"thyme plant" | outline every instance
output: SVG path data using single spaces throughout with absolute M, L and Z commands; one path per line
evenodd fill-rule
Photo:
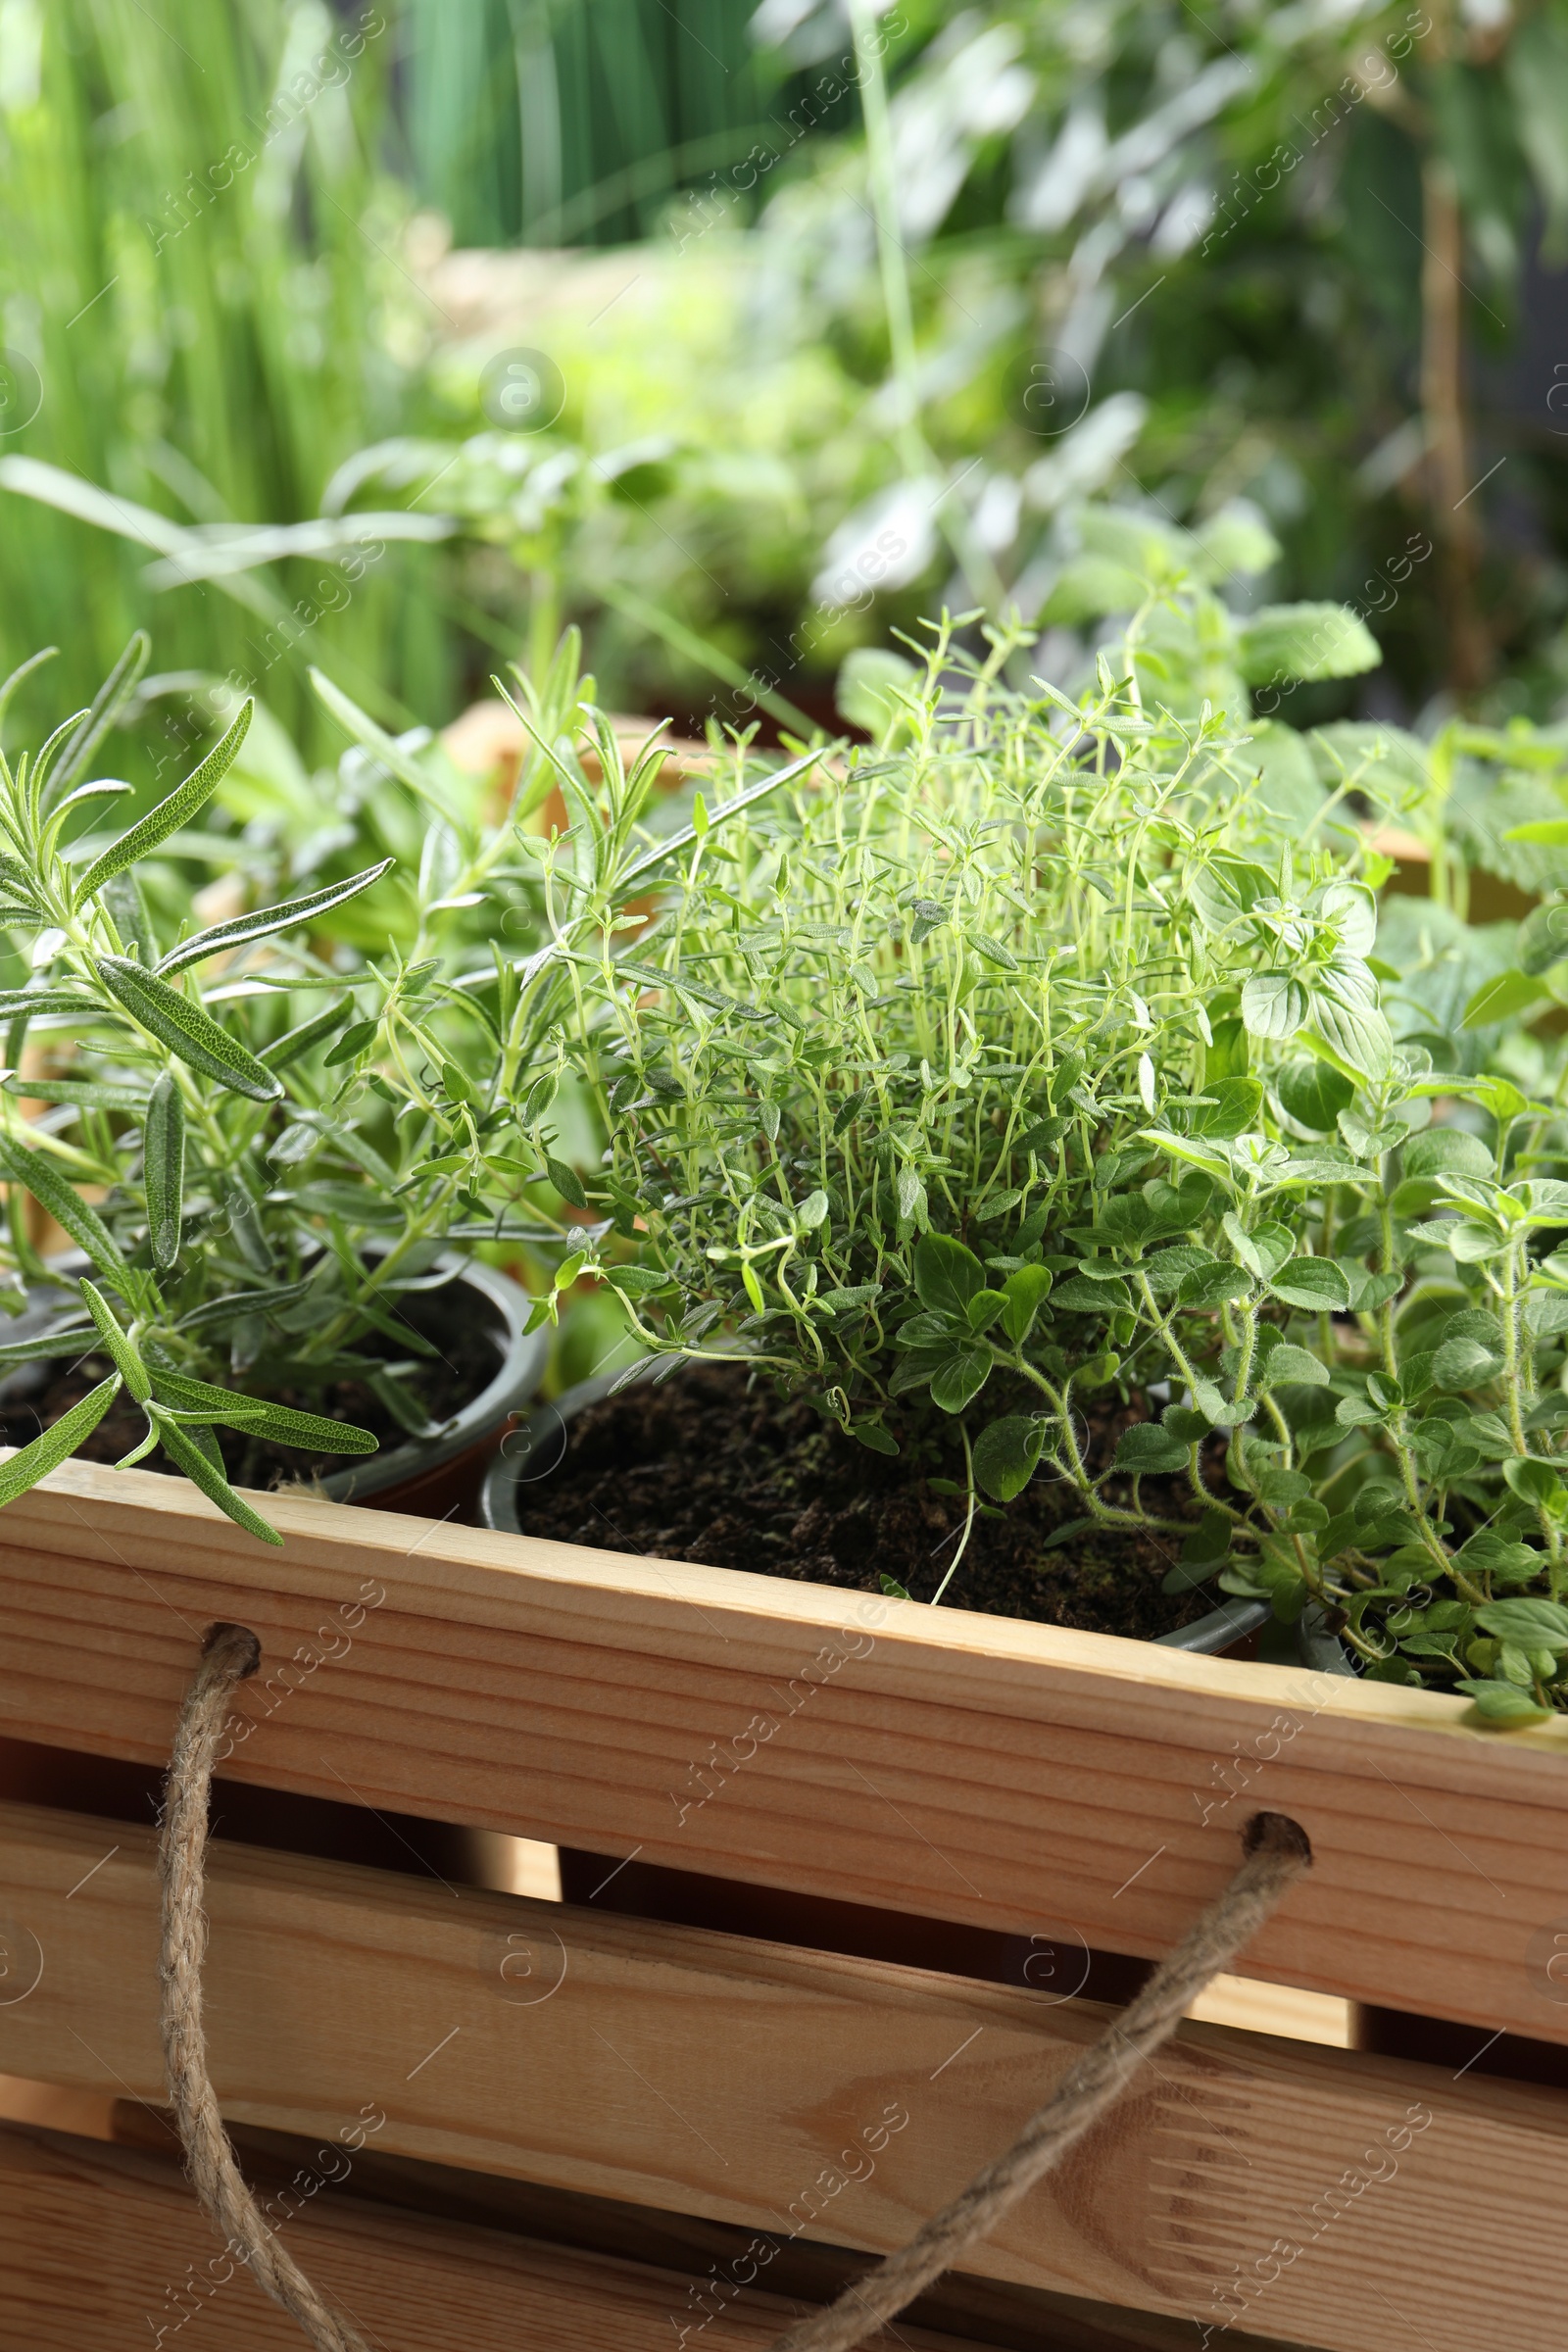
M 1370 834 L 1430 808 L 1432 779 L 1369 729 L 1250 736 L 1203 703 L 1181 719 L 1152 698 L 1151 643 L 1195 619 L 1191 589 L 1161 583 L 1078 703 L 1038 682 L 1009 687 L 1018 646 L 1000 633 L 976 662 L 939 630 L 921 677 L 894 695 L 883 744 L 729 805 L 716 827 L 698 799 L 653 918 L 581 879 L 606 855 L 614 813 L 586 808 L 539 855 L 554 934 L 552 1081 L 568 1068 L 594 1100 L 609 1146 L 582 1198 L 601 1211 L 557 1277 L 599 1276 L 618 1289 L 648 1345 L 670 1359 L 731 1357 L 818 1403 L 852 1438 L 928 1468 L 944 1437 L 960 1441 L 966 1526 L 1045 1475 L 1074 1490 L 1083 1527 L 1164 1530 L 1181 1547 L 1166 1586 L 1266 1595 L 1285 1626 L 1315 1609 L 1369 1676 L 1460 1690 L 1499 1721 L 1568 1706 L 1563 1334 L 1568 1331 L 1568 1182 L 1549 1173 L 1568 1142 L 1545 1048 L 1524 1084 L 1497 1065 L 1521 975 L 1492 977 L 1440 1034 L 1431 937 L 1420 929 L 1402 973 L 1379 955 L 1379 892 L 1392 870 Z M 1269 620 L 1269 675 L 1322 659 L 1322 613 Z M 1548 981 L 1568 940 L 1552 907 L 1526 926 L 1525 963 Z M 1084 1409 L 1131 1413 L 1109 1463 L 1092 1460 Z M 1278 807 L 1285 760 L 1298 796 Z

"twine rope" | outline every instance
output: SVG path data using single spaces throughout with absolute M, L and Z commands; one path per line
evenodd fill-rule
M 777 2337 L 769 2352 L 851 2352 L 989 2234 L 1031 2187 L 1052 2171 L 1127 2088 L 1142 2063 L 1169 2037 L 1193 2001 L 1243 1950 L 1312 1858 L 1306 1834 L 1286 1815 L 1258 1812 L 1243 1830 L 1244 1859 L 1233 1880 L 1102 2036 L 1076 2060 L 1007 2152 L 987 2167 L 906 2245 L 829 2305 Z
M 238 2168 L 208 2072 L 200 1982 L 208 1930 L 203 1901 L 210 1792 L 216 1757 L 233 1691 L 260 1666 L 261 1648 L 256 1635 L 242 1627 L 225 1623 L 211 1628 L 176 1725 L 160 1838 L 160 1873 L 162 1889 L 161 2024 L 168 2080 L 191 2181 L 200 2204 L 235 2260 L 246 2264 L 263 2289 L 296 2321 L 318 2352 L 370 2352 L 363 2336 L 329 2308 L 266 2223 Z
M 990 2233 L 1019 2200 L 1048 2175 L 1123 2094 L 1144 2061 L 1168 2039 L 1197 1996 L 1239 1956 L 1313 1858 L 1305 1833 L 1288 1816 L 1260 1811 L 1243 1831 L 1244 1859 L 1232 1880 L 1131 2003 L 1072 2065 L 1006 2153 L 989 2165 L 906 2244 L 828 2305 L 777 2337 L 769 2352 L 852 2352 Z M 204 2212 L 267 2293 L 295 2320 L 318 2352 L 370 2352 L 363 2336 L 330 2309 L 270 2230 L 239 2171 L 208 2072 L 200 1982 L 208 1931 L 203 1899 L 211 1782 L 230 1696 L 260 1666 L 261 1644 L 249 1629 L 224 1623 L 211 1629 L 176 1724 L 160 1842 L 162 1894 L 161 2023 L 170 2087 L 193 2187 Z

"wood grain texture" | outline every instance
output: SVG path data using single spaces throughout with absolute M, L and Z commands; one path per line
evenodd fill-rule
M 232 2120 L 338 2141 L 368 2131 L 372 2148 L 880 2253 L 900 2243 L 1009 2139 L 1110 2013 L 1097 2005 L 739 1938 L 220 1843 L 212 1850 L 207 2003 L 214 2082 Z M 1568 2285 L 1568 2095 L 1194 2023 L 1160 2053 L 1140 2087 L 965 2265 L 979 2276 L 1350 2352 L 1472 2352 L 1495 2312 L 1500 2279 L 1529 2277 L 1530 2303 L 1508 2308 L 1510 2352 L 1546 2352 Z M 29 1807 L 0 1807 L 6 1943 L 15 1993 L 0 2011 L 0 2069 L 162 2101 L 156 2012 L 157 1912 L 150 1833 Z M 1461 2212 L 1467 2253 L 1444 2260 Z
M 0 2203 L 7 2225 L 0 2250 L 0 2341 L 16 2352 L 112 2352 L 177 2344 L 180 2352 L 301 2352 L 302 2334 L 223 2254 L 174 2164 L 126 2150 L 15 2130 L 0 2130 Z M 387 2214 L 331 2186 L 285 2224 L 289 2248 L 381 2352 L 666 2352 L 675 2339 L 669 2316 L 687 2309 L 688 2279 L 606 2257 L 564 2252 L 476 2228 Z M 756 2290 L 739 2297 L 692 2340 L 707 2352 L 762 2352 L 791 2316 L 791 2306 Z M 956 2338 L 901 2328 L 900 2337 L 878 2336 L 891 2352 L 897 2339 L 920 2352 L 965 2352 Z
M 244 1690 L 229 1773 L 259 1782 L 871 1904 L 1152 1956 L 1167 1948 L 1233 1870 L 1241 1823 L 1258 1803 L 1296 1815 L 1311 1837 L 1317 1863 L 1253 1950 L 1250 1972 L 1319 1990 L 1568 2041 L 1568 2011 L 1544 1974 L 1555 1929 L 1568 1933 L 1568 1721 L 1507 1736 L 1473 1729 L 1458 1698 L 1174 1652 L 1129 1642 L 282 1497 L 267 1498 L 287 1548 L 260 1547 L 180 1480 L 71 1464 L 6 1510 L 0 1529 L 0 1725 L 18 1738 L 146 1760 L 162 1758 L 202 1630 L 220 1616 L 252 1625 L 266 1648 L 264 1677 Z

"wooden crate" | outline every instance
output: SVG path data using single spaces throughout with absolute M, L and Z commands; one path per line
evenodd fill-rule
M 1249 1978 L 1438 2017 L 1568 2044 L 1553 1957 L 1568 1950 L 1567 1726 L 1497 1737 L 1445 1697 L 287 1498 L 269 1498 L 287 1548 L 264 1551 L 173 1480 L 69 1465 L 0 1520 L 0 1730 L 14 1740 L 158 1765 L 206 1626 L 232 1618 L 261 1637 L 264 1671 L 237 1695 L 226 1775 L 264 1788 L 597 1850 L 609 1888 L 628 1859 L 1034 1938 L 1054 1986 L 1087 1948 L 1152 1957 L 1168 1948 L 1236 1866 L 1240 1824 L 1261 1803 L 1299 1819 L 1317 1859 L 1245 1961 Z M 1008 2137 L 1108 2013 L 1096 2002 L 975 1980 L 219 1841 L 212 1854 L 208 1981 L 215 2082 L 230 2119 L 332 2145 L 373 2112 L 375 2154 L 696 2221 L 758 2240 L 876 2253 L 898 2244 Z M 1554 2342 L 1568 2162 L 1568 2095 L 1552 2088 L 1192 2022 L 1123 2106 L 967 2265 L 978 2282 L 1103 2313 L 1098 2342 L 1195 2342 L 1191 2327 L 1351 2352 L 1465 2352 L 1498 2328 L 1525 2352 Z M 101 2096 L 160 2101 L 151 1829 L 13 1802 L 0 1807 L 0 2073 Z M 389 2293 L 384 2342 L 484 2341 L 539 2312 L 541 2341 L 649 2345 L 697 2327 L 703 2273 L 623 2272 L 518 2239 L 473 2270 L 462 2323 L 408 2331 L 440 2283 Z M 172 2190 L 24 2136 L 9 2145 L 24 2205 L 54 2217 L 0 2259 L 0 2338 L 96 2347 L 99 2335 L 38 2332 L 31 2316 L 75 2229 L 142 2245 L 204 2227 Z M 320 2197 L 302 2247 L 328 2285 L 368 2277 L 384 2217 L 359 2215 L 349 2184 Z M 755 2254 L 708 2346 L 766 2340 L 765 2267 Z M 245 2281 L 227 2291 L 215 2344 L 285 2341 Z M 395 2234 L 418 2278 L 446 2278 L 435 2221 Z M 124 2341 L 121 2302 L 91 2324 Z

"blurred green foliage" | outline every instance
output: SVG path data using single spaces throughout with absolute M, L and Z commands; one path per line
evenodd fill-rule
M 421 342 L 412 289 L 395 254 L 408 202 L 377 155 L 396 36 L 385 12 L 366 5 L 334 15 L 318 0 L 247 0 L 243 10 L 163 0 L 155 16 L 125 0 L 10 0 L 0 16 L 0 220 L 9 259 L 3 340 L 20 364 L 7 371 L 0 452 L 64 468 L 114 499 L 122 526 L 147 537 L 142 509 L 202 532 L 232 521 L 284 523 L 312 514 L 334 464 L 400 416 Z M 403 708 L 388 688 L 427 709 L 447 699 L 447 649 L 410 566 L 371 565 L 332 612 L 314 591 L 320 564 L 165 591 L 149 589 L 142 548 L 28 498 L 6 496 L 0 544 L 0 661 L 6 667 L 51 638 L 63 648 L 47 696 L 85 702 L 136 621 L 151 625 L 163 670 L 231 673 L 255 683 L 295 732 L 315 741 L 321 720 L 298 660 L 266 641 L 294 604 L 309 597 L 323 617 L 303 627 L 301 655 L 328 661 L 391 717 Z

